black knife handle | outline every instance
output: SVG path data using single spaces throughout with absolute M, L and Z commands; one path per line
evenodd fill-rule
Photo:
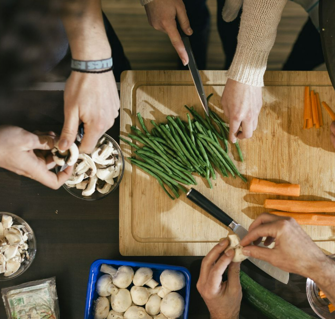
M 187 197 L 193 202 L 215 218 L 227 226 L 229 226 L 233 221 L 234 220 L 230 217 L 223 211 L 212 202 L 195 189 L 191 188 L 191 190 L 187 193 Z

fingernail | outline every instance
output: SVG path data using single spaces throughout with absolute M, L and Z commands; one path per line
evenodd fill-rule
M 58 144 L 58 148 L 61 150 L 65 150 L 66 149 L 68 145 L 68 141 L 67 140 L 63 138 L 63 139 L 60 140 Z
M 187 29 L 187 32 L 190 36 L 193 32 L 193 31 L 190 27 Z
M 184 59 L 182 59 L 182 62 L 185 67 L 187 65 L 187 61 Z
M 219 245 L 222 246 L 224 246 L 227 240 L 226 238 L 221 238 L 223 239 L 220 239 Z
M 248 256 L 250 256 L 250 251 L 248 249 L 244 248 L 242 250 L 243 255 Z
M 233 254 L 233 250 L 231 249 L 227 251 L 225 251 L 225 255 L 229 257 L 231 257 Z

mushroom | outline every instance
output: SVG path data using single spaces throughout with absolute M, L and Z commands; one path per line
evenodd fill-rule
M 113 310 L 111 310 L 108 315 L 107 319 L 124 319 L 123 314 L 115 311 Z
M 106 297 L 98 297 L 95 304 L 95 312 L 94 319 L 106 319 L 109 313 L 110 306 L 109 301 Z
M 233 259 L 231 260 L 234 262 L 241 262 L 248 258 L 248 256 L 245 256 L 242 251 L 243 249 L 243 248 L 240 244 L 240 240 L 238 236 L 235 234 L 233 234 L 228 236 L 229 240 L 229 245 L 226 249 L 225 251 L 228 251 L 233 249 L 235 250 L 235 254 Z
M 59 150 L 58 146 L 58 142 L 57 141 L 54 147 L 51 151 L 53 155 L 53 159 L 56 164 L 60 166 L 64 166 L 66 164 L 69 166 L 73 166 L 77 161 L 79 155 L 79 151 L 77 146 L 74 142 L 68 150 L 64 151 Z
M 18 251 L 18 246 L 7 246 L 3 254 L 6 260 L 9 260 L 13 258 L 17 255 Z M 20 253 L 19 256 L 21 256 Z
M 5 273 L 6 269 L 6 262 L 5 258 L 1 253 L 0 255 L 0 274 L 3 273 Z
M 91 176 L 93 177 L 90 177 L 88 184 L 86 188 L 86 189 L 83 190 L 82 195 L 86 197 L 89 196 L 91 196 L 95 191 L 95 187 L 98 180 L 99 179 L 95 176 Z
M 4 229 L 9 228 L 13 225 L 13 218 L 11 216 L 7 215 L 3 215 L 2 218 L 2 224 Z
M 184 308 L 184 300 L 182 296 L 176 292 L 171 292 L 164 297 L 161 302 L 160 309 L 162 314 L 164 314 L 167 318 L 172 319 L 178 318 L 183 314 Z
M 113 285 L 113 281 L 112 278 L 110 274 L 105 274 L 98 279 L 97 284 L 97 293 L 101 296 L 105 296 L 116 295 L 118 292 L 118 288 L 117 288 Z
M 133 286 L 130 291 L 132 299 L 132 300 L 135 305 L 142 306 L 146 304 L 149 298 L 150 294 L 147 288 L 135 286 Z
M 158 314 L 159 314 L 160 310 L 161 298 L 156 294 L 152 295 L 151 295 L 145 306 L 145 309 L 148 314 L 154 316 Z
M 9 245 L 17 245 L 21 243 L 22 239 L 22 235 L 20 231 L 17 229 L 12 227 L 10 228 L 6 228 L 4 231 L 4 235 Z
M 160 277 L 160 281 L 163 287 L 162 288 L 158 293 L 158 295 L 162 298 L 164 298 L 168 293 L 172 291 L 176 291 L 181 290 L 184 286 L 185 288 L 185 278 L 183 274 L 181 272 L 173 270 L 164 270 L 161 275 Z
M 165 315 L 161 314 L 160 314 L 156 316 L 154 316 L 154 319 L 168 319 Z
M 100 185 L 100 183 L 96 184 L 98 185 L 97 188 L 98 192 L 100 192 L 102 194 L 106 194 L 111 190 L 112 186 L 112 184 L 105 182 L 104 184 Z M 114 184 L 114 179 L 113 182 Z
M 76 183 L 76 188 L 79 189 L 83 190 L 86 189 L 86 188 L 88 184 L 88 180 L 85 180 L 81 182 L 77 184 Z
M 158 284 L 153 278 L 152 280 L 153 274 L 153 273 L 152 269 L 145 267 L 141 267 L 143 268 L 139 268 L 136 272 L 133 279 L 133 282 L 135 286 L 142 286 L 146 285 L 153 289 L 154 288 L 159 285 Z
M 103 165 L 110 165 L 114 164 L 114 160 L 113 153 L 114 149 L 112 143 L 108 141 L 103 140 L 102 144 L 99 141 L 99 144 L 92 153 L 91 155 L 93 160 L 97 163 Z
M 74 185 L 78 184 L 82 182 L 85 176 L 85 174 L 80 174 L 82 175 L 71 175 L 71 176 L 65 183 L 66 185 L 70 187 Z
M 132 281 L 134 276 L 134 272 L 132 268 L 128 266 L 120 266 L 117 271 L 113 276 L 113 284 L 119 288 L 126 288 L 130 285 Z
M 117 271 L 115 268 L 111 266 L 106 264 L 102 264 L 100 268 L 100 271 L 104 273 L 109 274 L 113 276 Z
M 16 258 L 14 258 L 9 260 L 8 259 L 6 266 L 6 272 L 4 274 L 5 277 L 11 276 L 13 274 L 20 268 L 21 264 L 21 262 L 16 260 Z
M 113 296 L 112 294 L 111 299 L 111 305 L 113 310 L 117 312 L 122 313 L 124 312 L 131 306 L 132 302 L 131 296 L 129 290 L 125 289 L 119 289 L 118 293 L 117 294 Z
M 4 228 L 2 222 L 0 222 L 0 240 L 4 238 Z
M 86 174 L 89 177 L 95 176 L 97 172 L 97 170 L 96 166 L 94 162 L 90 156 L 86 154 L 80 154 L 78 158 L 78 160 L 81 160 L 79 164 L 76 167 L 74 171 L 74 173 L 78 175 L 82 174 Z
M 152 317 L 148 315 L 144 308 L 135 306 L 131 306 L 124 314 L 124 318 L 127 319 L 152 319 Z

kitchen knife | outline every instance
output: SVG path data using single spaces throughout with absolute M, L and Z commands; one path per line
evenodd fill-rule
M 188 67 L 191 73 L 192 77 L 194 83 L 199 97 L 203 107 L 207 115 L 209 116 L 209 113 L 207 100 L 202 82 L 199 71 L 197 67 L 196 63 L 191 46 L 189 38 L 181 29 L 179 25 L 178 24 L 178 29 L 185 47 L 186 51 L 188 55 L 189 59 Z
M 335 88 L 335 18 L 334 20 L 335 14 L 335 0 L 322 0 L 319 4 L 320 33 L 321 37 L 322 47 L 327 68 L 330 78 L 334 88 Z
M 189 199 L 207 212 L 212 216 L 234 231 L 241 239 L 249 232 L 239 224 L 237 223 L 223 211 L 208 199 L 196 190 L 191 188 L 187 195 Z M 289 280 L 289 273 L 282 270 L 264 261 L 250 257 L 249 258 L 250 261 L 266 273 L 281 282 L 287 284 Z

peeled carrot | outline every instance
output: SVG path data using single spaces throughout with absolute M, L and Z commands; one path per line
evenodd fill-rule
M 312 213 L 335 213 L 335 202 L 329 201 L 306 201 L 288 200 L 266 199 L 264 204 L 265 208 L 273 209 L 283 211 L 289 212 Z
M 318 214 L 310 213 L 297 213 L 281 212 L 277 211 L 275 212 L 271 212 L 271 215 L 272 214 L 285 217 L 290 217 L 294 218 L 297 222 L 298 224 L 303 225 L 325 226 L 335 226 L 335 215 Z M 324 297 L 319 296 L 322 298 Z
M 324 294 L 324 292 L 320 290 L 319 289 L 319 293 L 318 293 L 320 297 L 320 298 L 324 299 L 328 297 Z
M 255 178 L 254 177 L 251 181 L 249 189 L 251 192 L 262 193 L 273 194 L 287 196 L 300 196 L 300 185 L 294 184 L 283 183 L 279 184 L 272 182 Z
M 318 115 L 320 127 L 324 126 L 323 125 L 323 122 L 322 113 L 320 101 L 319 93 L 316 93 L 316 98 L 318 111 Z
M 313 125 L 312 121 L 311 102 L 310 95 L 310 91 L 308 86 L 306 86 L 305 89 L 304 109 L 304 123 L 303 127 L 305 128 L 309 128 L 311 127 L 310 125 L 314 126 Z
M 318 128 L 320 127 L 319 123 L 318 114 L 317 104 L 315 92 L 313 91 L 311 91 L 311 98 L 312 108 L 312 112 L 313 124 Z
M 335 122 L 335 114 L 330 107 L 326 102 L 322 102 L 322 105 L 326 110 L 330 116 L 333 122 L 334 120 Z
M 335 311 L 335 306 L 333 304 L 329 304 L 328 306 L 330 314 L 331 313 Z

